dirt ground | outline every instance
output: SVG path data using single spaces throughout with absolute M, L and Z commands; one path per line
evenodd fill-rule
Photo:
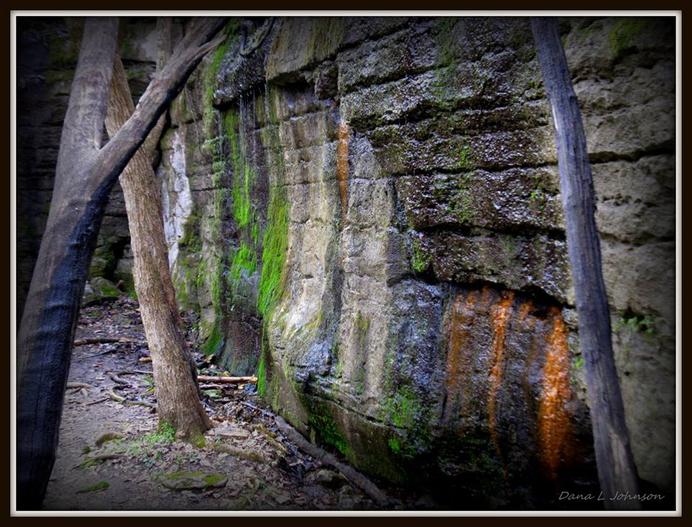
M 148 355 L 137 304 L 132 299 L 122 298 L 113 302 L 85 307 L 81 313 L 73 355 L 63 414 L 57 458 L 44 503 L 44 510 L 244 510 L 369 510 L 381 508 L 339 472 L 304 453 L 278 430 L 274 416 L 255 395 L 254 385 L 201 386 L 204 404 L 215 425 L 206 435 L 204 447 L 197 447 L 176 440 L 171 431 L 158 431 L 155 410 L 147 405 L 155 404 L 150 363 L 139 361 Z M 389 489 L 381 489 L 392 497 L 387 509 L 426 508 L 424 503 L 416 503 Z M 83 344 L 84 339 L 112 338 L 129 338 L 132 342 Z M 221 374 L 213 365 L 203 363 L 201 355 L 195 354 L 202 374 Z

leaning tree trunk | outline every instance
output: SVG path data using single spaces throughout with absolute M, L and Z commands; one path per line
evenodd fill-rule
M 17 340 L 17 506 L 22 509 L 37 508 L 42 502 L 55 458 L 64 392 L 71 358 L 71 347 L 82 294 L 101 221 L 110 191 L 122 171 L 201 59 L 216 43 L 210 41 L 223 25 L 221 19 L 198 19 L 174 51 L 173 56 L 166 66 L 149 84 L 136 110 L 110 141 L 102 147 L 101 142 L 117 41 L 117 19 L 101 17 L 86 19 L 79 57 L 63 127 L 51 207 L 27 297 Z
M 602 272 L 600 245 L 594 217 L 595 204 L 591 172 L 581 116 L 559 35 L 557 18 L 534 18 L 531 23 L 545 85 L 552 108 L 558 152 L 558 160 L 566 226 L 568 253 L 571 265 L 579 324 L 580 347 L 585 360 L 585 371 L 599 480 L 606 508 L 623 509 L 640 508 L 637 500 L 638 480 L 624 414 L 624 408 L 612 348 L 609 310 Z
M 211 424 L 199 400 L 195 367 L 180 329 L 181 324 L 169 267 L 164 232 L 161 193 L 152 165 L 153 149 L 145 147 L 151 144 L 150 137 L 134 155 L 120 177 L 127 212 L 131 244 L 134 260 L 134 281 L 147 341 L 151 355 L 156 392 L 159 424 L 168 423 L 176 429 L 178 436 L 192 440 L 198 438 Z M 116 57 L 106 124 L 108 134 L 112 136 L 135 110 L 121 58 Z

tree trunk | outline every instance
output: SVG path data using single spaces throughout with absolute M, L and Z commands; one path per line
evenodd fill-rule
M 203 56 L 217 44 L 209 41 L 224 24 L 221 19 L 198 19 L 174 52 L 173 58 L 148 86 L 135 112 L 107 144 L 101 148 L 101 142 L 117 40 L 117 19 L 100 17 L 86 19 L 83 39 L 62 132 L 52 201 L 17 339 L 17 479 L 18 509 L 37 508 L 42 502 L 55 458 L 64 392 L 70 363 L 71 349 L 81 297 L 108 196 L 116 179 Z
M 532 28 L 545 85 L 552 108 L 555 128 L 559 168 L 566 226 L 568 253 L 571 265 L 579 324 L 580 347 L 585 361 L 585 374 L 589 399 L 595 451 L 600 484 L 607 509 L 638 509 L 638 480 L 625 420 L 624 409 L 612 348 L 609 310 L 602 273 L 600 245 L 594 217 L 595 203 L 591 172 L 581 116 L 559 35 L 557 18 L 533 18 Z
M 167 423 L 173 426 L 180 437 L 194 440 L 209 428 L 211 424 L 199 400 L 195 367 L 180 329 L 181 324 L 168 262 L 167 248 L 165 241 L 160 187 L 151 164 L 152 158 L 151 152 L 146 152 L 146 143 L 134 155 L 120 177 L 127 212 L 131 244 L 134 260 L 134 283 L 139 301 L 143 324 L 152 360 L 154 380 L 156 389 L 159 424 Z M 106 128 L 109 135 L 115 134 L 135 109 L 120 57 L 115 57 L 112 87 L 106 122 Z

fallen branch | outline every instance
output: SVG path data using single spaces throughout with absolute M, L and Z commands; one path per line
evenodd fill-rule
M 78 346 L 91 345 L 96 344 L 111 343 L 134 344 L 145 345 L 148 343 L 144 340 L 136 339 L 125 337 L 95 337 L 91 338 L 87 338 L 76 340 L 74 341 L 73 346 L 77 347 Z
M 247 383 L 256 384 L 258 378 L 254 376 L 242 376 L 238 377 L 222 376 L 218 376 L 198 375 L 196 379 L 200 382 L 205 382 L 225 384 L 234 384 Z
M 379 505 L 384 506 L 389 505 L 391 500 L 370 480 L 350 466 L 337 460 L 334 456 L 306 439 L 295 429 L 291 426 L 280 416 L 276 416 L 275 421 L 280 431 L 290 440 L 297 444 L 301 449 L 324 464 L 332 467 L 336 469 L 352 483 L 359 488 Z
M 142 357 L 138 359 L 138 362 L 141 363 L 148 363 L 152 361 L 151 357 L 149 356 L 145 356 L 147 357 Z

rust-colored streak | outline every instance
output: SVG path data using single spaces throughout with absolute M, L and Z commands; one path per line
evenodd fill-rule
M 490 374 L 490 378 L 487 407 L 488 411 L 488 425 L 491 437 L 499 455 L 500 453 L 499 442 L 498 442 L 496 426 L 497 414 L 497 397 L 502 381 L 502 374 L 504 367 L 504 355 L 506 331 L 511 313 L 514 297 L 514 293 L 510 291 L 503 296 L 491 312 L 493 331 L 492 356 L 492 364 Z
M 349 127 L 347 123 L 341 122 L 338 129 L 338 138 L 336 154 L 336 172 L 339 188 L 341 207 L 341 212 L 342 220 L 345 219 L 348 205 L 348 161 L 349 139 Z
M 463 404 L 462 393 L 468 382 L 469 370 L 468 357 L 465 352 L 470 329 L 468 329 L 473 319 L 473 308 L 477 301 L 478 294 L 474 291 L 470 291 L 465 300 L 463 294 L 458 294 L 453 301 L 450 311 L 448 330 L 448 349 L 446 371 L 446 385 L 447 403 L 444 410 L 444 416 L 446 420 L 453 418 L 460 404 Z
M 527 300 L 522 302 L 519 308 L 518 313 L 518 319 L 521 323 L 526 321 L 531 325 L 536 321 L 532 318 L 527 321 L 527 317 L 533 309 L 533 304 L 531 300 Z
M 556 480 L 561 462 L 568 455 L 570 444 L 570 422 L 565 406 L 571 396 L 571 392 L 569 380 L 569 351 L 567 343 L 567 336 L 565 324 L 559 309 L 551 309 L 552 329 L 547 341 L 546 361 L 544 368 L 541 399 L 539 403 L 538 416 L 538 429 L 540 453 L 543 466 L 549 479 Z

